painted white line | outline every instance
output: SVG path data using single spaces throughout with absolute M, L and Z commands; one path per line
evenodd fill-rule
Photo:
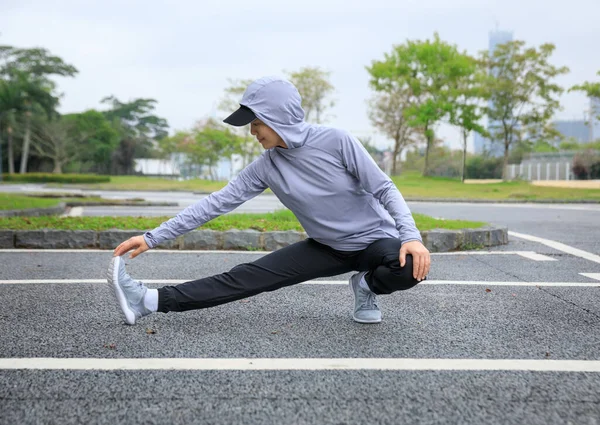
M 434 253 L 431 253 L 432 256 L 467 255 L 471 255 L 475 256 L 480 255 L 518 255 L 523 257 L 529 259 L 536 261 L 557 261 L 557 260 L 548 256 L 531 251 L 460 251 L 456 252 Z
M 518 256 L 519 255 L 525 258 L 536 261 L 558 261 L 557 259 L 541 254 L 531 251 L 532 252 L 523 251 L 522 252 L 518 252 Z
M 600 283 L 590 282 L 531 282 L 509 281 L 464 281 L 442 280 L 427 280 L 420 283 L 420 285 L 468 285 L 491 286 L 516 286 L 531 287 L 529 286 L 540 287 L 599 287 Z
M 557 287 L 596 287 L 600 286 L 600 282 L 531 282 L 509 281 L 468 281 L 446 280 L 425 280 L 419 285 L 460 285 L 483 286 L 519 286 L 528 287 L 532 286 Z M 31 284 L 106 284 L 106 279 L 33 279 L 29 280 L 0 280 L 0 285 Z M 185 280 L 179 279 L 146 279 L 140 278 L 142 282 L 148 284 L 169 285 L 173 285 L 195 280 L 195 278 Z M 302 282 L 301 285 L 348 285 L 348 280 L 309 280 L 311 281 Z
M 83 207 L 72 207 L 70 211 L 69 212 L 68 216 L 73 217 L 82 216 L 83 211 Z
M 578 249 L 562 243 L 530 235 L 515 232 L 511 231 L 508 231 L 509 236 L 513 236 L 519 238 L 543 244 L 557 250 L 582 258 L 598 263 L 600 263 L 600 256 L 589 252 Z
M 113 249 L 0 249 L 0 254 L 3 253 L 112 253 Z M 143 254 L 161 253 L 172 254 L 262 254 L 262 255 L 270 253 L 270 251 L 245 251 L 223 250 L 206 251 L 200 250 L 177 250 L 155 249 L 147 251 Z
M 600 280 L 600 273 L 579 273 L 579 274 L 592 279 Z
M 431 253 L 431 256 L 456 256 L 461 255 L 465 256 L 494 255 L 518 255 L 536 261 L 557 261 L 557 260 L 547 256 L 530 251 L 458 251 L 455 252 Z M 265 255 L 270 253 L 270 251 L 244 251 L 222 250 L 172 250 L 154 249 L 146 252 L 145 254 L 149 253 L 174 254 L 246 254 L 257 255 L 255 254 Z M 5 253 L 112 253 L 114 250 L 88 249 L 0 249 L 0 254 Z
M 187 370 L 209 371 L 254 370 L 383 370 L 410 371 L 528 371 L 551 372 L 600 372 L 600 361 L 592 360 L 509 359 L 428 359 L 406 358 L 117 358 L 113 359 L 101 358 L 0 358 L 0 370 L 14 370 L 18 369 L 35 370 Z

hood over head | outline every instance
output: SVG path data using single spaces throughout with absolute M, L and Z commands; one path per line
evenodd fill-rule
M 297 148 L 303 146 L 308 136 L 310 125 L 304 121 L 305 114 L 301 104 L 301 97 L 295 86 L 287 80 L 277 77 L 263 77 L 250 84 L 244 94 L 239 104 L 248 108 L 262 121 L 279 134 L 289 148 Z

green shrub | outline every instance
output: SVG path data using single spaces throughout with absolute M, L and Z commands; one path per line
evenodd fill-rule
M 473 156 L 467 159 L 466 170 L 466 178 L 473 179 L 497 179 L 502 177 L 502 171 L 503 159 L 498 157 Z
M 37 183 L 65 183 L 70 184 L 79 183 L 83 184 L 88 183 L 105 183 L 110 182 L 110 177 L 90 174 L 64 174 L 42 173 L 28 173 L 24 174 L 3 174 L 3 181 L 10 182 Z

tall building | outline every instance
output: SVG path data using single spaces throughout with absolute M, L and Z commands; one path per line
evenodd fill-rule
M 504 152 L 504 147 L 500 142 L 493 143 L 488 139 L 483 137 L 476 132 L 474 135 L 474 152 L 477 154 L 482 154 L 486 152 L 493 156 L 501 156 Z M 492 55 L 498 45 L 506 43 L 513 40 L 513 32 L 496 30 L 494 31 L 490 31 L 489 36 L 489 54 Z M 493 124 L 488 121 L 487 128 L 489 132 Z M 493 102 L 491 100 L 488 107 L 493 108 Z
M 591 122 L 584 120 L 557 120 L 553 122 L 553 124 L 555 129 L 566 139 L 571 139 L 583 144 L 591 141 Z
M 585 111 L 583 119 L 575 120 L 557 120 L 553 122 L 554 127 L 564 138 L 573 140 L 581 144 L 589 143 L 600 140 L 600 99 L 596 98 L 589 98 L 589 110 Z

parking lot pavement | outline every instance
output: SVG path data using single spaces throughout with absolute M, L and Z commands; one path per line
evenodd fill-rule
M 435 254 L 429 279 L 411 290 L 378 298 L 385 319 L 380 325 L 361 325 L 351 321 L 352 296 L 347 285 L 348 275 L 328 277 L 205 310 L 150 315 L 134 326 L 125 326 L 104 279 L 111 251 L 0 251 L 0 327 L 3 337 L 0 351 L 0 422 L 31 424 L 77 423 L 222 424 L 284 423 L 303 424 L 494 423 L 535 424 L 570 423 L 594 424 L 600 416 L 600 335 L 598 331 L 600 309 L 600 264 L 529 241 L 516 241 L 490 252 Z M 125 262 L 131 275 L 157 287 L 223 272 L 239 263 L 251 261 L 266 253 L 156 251 Z

